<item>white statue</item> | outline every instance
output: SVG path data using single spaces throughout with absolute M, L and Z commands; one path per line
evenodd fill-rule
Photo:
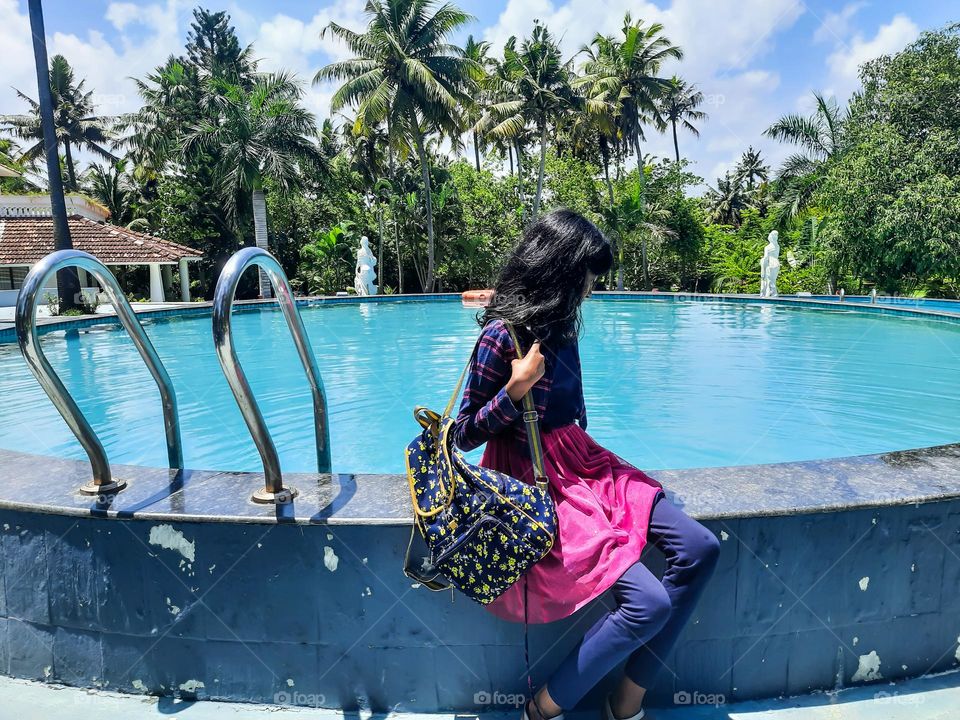
M 760 296 L 770 298 L 777 297 L 778 293 L 776 284 L 780 269 L 779 253 L 780 251 L 778 231 L 774 230 L 768 235 L 768 243 L 765 248 L 761 263 L 761 279 Z
M 376 273 L 374 269 L 377 263 L 377 259 L 373 254 L 369 245 L 369 240 L 366 236 L 362 236 L 360 243 L 360 247 L 358 251 L 355 275 L 355 288 L 357 295 L 367 296 L 368 295 L 376 295 L 378 291 L 378 286 L 373 282 L 376 278 Z

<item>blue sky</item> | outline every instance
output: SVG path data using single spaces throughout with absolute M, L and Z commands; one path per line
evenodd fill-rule
M 783 113 L 808 110 L 811 90 L 820 90 L 844 100 L 858 85 L 855 69 L 862 61 L 903 48 L 922 31 L 960 19 L 960 0 L 905 2 L 882 0 L 842 2 L 810 0 L 460 0 L 459 5 L 477 17 L 460 39 L 471 33 L 501 46 L 509 36 L 528 33 L 535 18 L 546 22 L 571 56 L 597 32 L 616 32 L 627 9 L 637 18 L 662 22 L 670 39 L 684 48 L 687 58 L 664 69 L 696 83 L 706 96 L 709 119 L 702 123 L 700 139 L 681 134 L 681 153 L 694 161 L 693 170 L 711 182 L 734 164 L 742 151 L 752 143 L 775 165 L 790 151 L 763 138 L 762 130 Z M 182 48 L 194 2 L 175 0 L 108 2 L 104 0 L 44 0 L 50 52 L 63 52 L 97 94 L 101 112 L 108 114 L 133 109 L 138 102 L 129 76 L 141 76 Z M 363 0 L 270 2 L 205 0 L 205 7 L 229 11 L 243 43 L 252 43 L 264 69 L 289 68 L 308 83 L 316 69 L 345 52 L 331 39 L 320 40 L 318 31 L 332 19 L 352 27 L 361 28 Z M 25 0 L 0 0 L 0 78 L 0 114 L 23 110 L 9 86 L 35 93 Z M 307 102 L 317 115 L 324 118 L 329 112 L 330 87 L 309 87 Z M 670 138 L 651 131 L 646 150 L 665 156 L 672 153 Z

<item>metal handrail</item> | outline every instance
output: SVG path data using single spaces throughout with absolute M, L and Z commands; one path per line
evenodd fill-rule
M 168 374 L 113 274 L 94 256 L 78 250 L 60 250 L 47 255 L 32 268 L 24 280 L 16 303 L 15 322 L 19 347 L 32 373 L 74 434 L 89 457 L 93 476 L 92 482 L 81 486 L 80 491 L 87 494 L 99 494 L 119 491 L 127 485 L 125 480 L 113 478 L 106 453 L 97 435 L 43 353 L 38 337 L 35 314 L 38 297 L 50 277 L 60 270 L 69 267 L 81 268 L 93 275 L 104 289 L 122 325 L 126 329 L 159 389 L 162 404 L 169 466 L 175 470 L 184 467 L 176 395 Z
M 288 503 L 298 492 L 293 488 L 284 488 L 277 450 L 235 351 L 231 327 L 231 314 L 237 286 L 244 271 L 253 264 L 263 269 L 269 277 L 308 379 L 313 399 L 318 473 L 331 472 L 331 456 L 326 401 L 321 377 L 287 278 L 278 261 L 268 251 L 255 247 L 246 247 L 234 254 L 223 268 L 215 290 L 213 305 L 213 329 L 214 343 L 222 369 L 262 460 L 266 486 L 251 497 L 255 502 L 272 503 Z

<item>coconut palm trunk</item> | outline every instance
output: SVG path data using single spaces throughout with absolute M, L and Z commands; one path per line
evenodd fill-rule
M 540 155 L 536 194 L 535 196 L 532 216 L 534 220 L 538 219 L 544 180 L 547 139 L 547 126 L 544 121 L 541 128 L 540 149 Z
M 521 149 L 518 142 L 516 146 L 517 172 L 517 189 L 521 212 L 521 221 L 524 226 L 526 223 L 526 218 L 525 197 L 523 171 L 521 159 Z
M 413 135 L 421 166 L 422 178 L 425 192 L 426 216 L 428 240 L 428 253 L 427 272 L 424 292 L 432 292 L 434 284 L 435 260 L 435 247 L 432 200 L 432 193 L 429 163 L 423 140 L 422 134 L 416 123 L 416 118 L 411 118 L 414 124 Z
M 262 188 L 258 184 L 252 192 L 252 199 L 255 233 L 255 243 L 258 248 L 269 251 L 265 194 Z M 259 290 L 259 296 L 264 299 L 272 297 L 272 290 L 269 278 L 262 268 L 258 268 Z
M 380 265 L 378 276 L 383 275 L 385 264 L 383 252 L 385 231 L 384 233 L 384 211 L 382 203 L 378 203 L 378 215 L 379 237 L 377 256 L 377 260 Z M 378 277 L 380 286 L 384 284 L 382 278 Z
M 403 295 L 403 271 L 400 248 L 398 222 L 393 204 L 391 200 L 391 209 L 393 216 L 393 223 L 395 247 L 397 262 L 398 286 L 398 293 Z
M 646 179 L 645 174 L 645 170 L 639 138 L 638 134 L 634 139 L 635 151 L 637 155 L 637 161 L 640 189 L 640 203 L 642 209 L 645 205 Z M 649 291 L 651 287 L 649 278 L 647 236 L 646 232 L 641 227 L 641 258 L 644 289 Z M 623 281 L 622 258 L 618 270 L 618 290 L 623 290 Z
M 676 162 L 679 163 L 680 159 L 678 144 L 678 138 L 677 133 L 676 120 L 673 120 L 672 123 L 673 144 L 674 142 Z
M 44 151 L 47 168 L 53 221 L 54 246 L 56 250 L 72 249 L 73 245 L 67 218 L 58 154 L 58 149 L 45 36 L 45 32 L 41 0 L 28 0 L 28 7 L 33 43 L 35 65 L 38 84 L 38 97 L 44 141 Z M 76 267 L 68 267 L 57 272 L 58 308 L 61 313 L 76 306 L 80 289 L 78 273 Z
M 386 118 L 387 140 L 388 157 L 390 181 L 393 182 L 395 179 L 395 172 L 394 151 L 390 115 L 388 114 Z
M 608 196 L 609 209 L 612 217 L 613 215 L 615 202 L 614 191 L 609 169 L 610 155 L 608 146 L 601 142 L 600 150 L 603 166 L 605 182 Z M 610 237 L 615 252 L 619 252 L 617 249 L 620 242 L 616 233 L 611 233 Z M 608 282 L 611 287 L 613 284 L 613 268 L 611 268 L 608 274 Z
M 609 207 L 612 209 L 615 203 L 614 196 L 614 192 L 609 170 L 609 158 L 605 156 L 603 158 L 603 163 L 605 182 L 608 194 Z
M 476 168 L 477 172 L 481 171 L 480 155 L 479 146 L 479 138 L 478 134 L 475 130 L 473 136 Z
M 64 141 L 64 151 L 65 161 L 68 173 L 68 190 L 75 192 L 78 190 L 78 186 L 70 141 Z

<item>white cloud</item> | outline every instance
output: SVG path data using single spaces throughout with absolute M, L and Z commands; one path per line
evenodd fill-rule
M 509 0 L 497 23 L 485 30 L 484 36 L 498 50 L 510 36 L 528 33 L 535 19 L 542 20 L 560 40 L 567 57 L 576 52 L 598 32 L 605 34 L 619 32 L 625 12 L 630 12 L 634 20 L 663 23 L 667 37 L 684 49 L 683 72 L 691 81 L 700 83 L 721 72 L 742 69 L 768 51 L 776 34 L 794 23 L 803 12 L 803 5 L 795 0 L 673 0 L 664 10 L 645 0 L 573 0 L 560 4 L 545 0 Z
M 844 101 L 859 85 L 858 69 L 863 63 L 886 54 L 897 52 L 916 39 L 920 31 L 919 27 L 905 15 L 899 13 L 888 23 L 881 26 L 873 38 L 867 39 L 858 33 L 848 42 L 840 43 L 827 59 L 829 75 L 827 92 Z
M 347 58 L 350 54 L 344 45 L 331 36 L 321 37 L 322 30 L 332 21 L 352 29 L 360 29 L 364 26 L 363 8 L 364 0 L 344 0 L 320 9 L 313 17 L 306 21 L 280 13 L 260 25 L 253 40 L 257 56 L 262 62 L 262 69 L 269 70 L 285 68 L 312 75 L 319 66 L 317 53 L 323 53 L 323 60 Z
M 669 37 L 686 50 L 682 70 L 685 77 L 705 87 L 712 78 L 734 71 L 745 70 L 766 57 L 773 48 L 778 34 L 792 26 L 804 12 L 803 4 L 794 0 L 675 0 L 660 18 Z
M 698 139 L 681 130 L 679 140 L 681 154 L 696 161 L 693 168 L 711 183 L 736 162 L 748 145 L 763 146 L 771 163 L 781 160 L 784 150 L 763 141 L 762 133 L 779 115 L 776 95 L 780 82 L 779 74 L 761 65 L 775 45 L 778 34 L 793 25 L 804 11 L 802 3 L 790 0 L 674 0 L 662 8 L 646 0 L 571 0 L 561 4 L 547 0 L 510 0 L 496 22 L 483 33 L 498 50 L 510 35 L 528 33 L 534 19 L 542 20 L 561 40 L 565 56 L 570 56 L 599 33 L 619 34 L 625 12 L 629 11 L 634 19 L 664 24 L 664 34 L 685 51 L 684 60 L 664 67 L 665 74 L 676 72 L 699 87 L 706 97 L 703 109 L 710 117 L 698 125 L 702 136 Z M 650 130 L 644 150 L 662 157 L 673 157 L 672 136 Z
M 344 45 L 330 36 L 321 37 L 322 30 L 332 21 L 349 28 L 358 30 L 364 26 L 363 9 L 365 0 L 344 0 L 322 8 L 306 21 L 283 14 L 278 14 L 259 25 L 253 38 L 255 53 L 260 62 L 258 67 L 266 72 L 285 69 L 295 72 L 303 83 L 305 92 L 304 105 L 315 114 L 319 123 L 329 115 L 330 103 L 334 89 L 330 84 L 314 86 L 312 82 L 313 76 L 320 67 L 328 62 L 349 57 L 350 53 Z
M 830 12 L 826 14 L 813 36 L 814 42 L 843 42 L 851 33 L 851 21 L 856 14 L 866 6 L 866 2 L 858 1 L 846 5 L 838 12 Z
M 0 77 L 3 81 L 0 85 L 0 114 L 10 114 L 23 112 L 27 109 L 16 96 L 13 86 L 32 96 L 36 96 L 37 85 L 33 62 L 33 51 L 30 27 L 27 15 L 20 13 L 17 0 L 0 0 L 0 15 L 4 20 L 0 25 L 0 47 L 3 51 L 0 55 Z
M 111 115 L 136 109 L 140 103 L 132 77 L 142 77 L 162 63 L 184 43 L 179 21 L 186 3 L 181 0 L 166 0 L 166 2 L 137 5 L 130 3 L 110 3 L 104 16 L 119 33 L 119 42 L 110 42 L 100 31 L 92 30 L 83 35 L 55 32 L 49 40 L 48 49 L 49 55 L 62 54 L 68 59 L 78 78 L 86 80 L 86 87 L 94 91 L 96 113 Z

